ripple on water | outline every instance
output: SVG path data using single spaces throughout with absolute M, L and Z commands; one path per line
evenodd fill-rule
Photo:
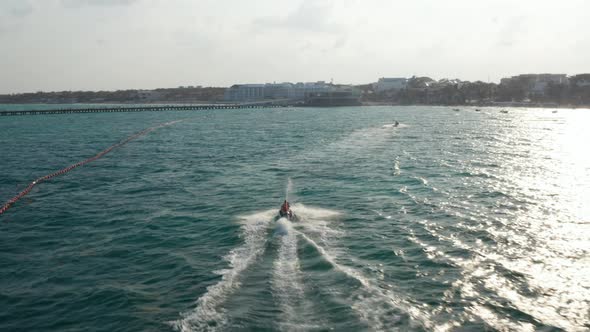
M 83 159 L 144 128 L 185 117 L 185 121 L 135 140 L 104 158 L 40 185 L 0 219 L 0 330 L 89 330 L 192 331 L 215 330 L 414 330 L 585 331 L 590 327 L 589 212 L 585 199 L 590 193 L 590 169 L 584 142 L 588 142 L 588 111 L 562 110 L 554 114 L 545 110 L 510 109 L 507 115 L 494 108 L 457 112 L 441 107 L 355 107 L 327 109 L 304 108 L 155 113 L 83 114 L 72 116 L 9 118 L 0 122 L 0 136 L 4 149 L 0 164 L 0 201 L 4 202 L 33 179 Z M 287 195 L 300 222 L 276 221 L 276 208 Z

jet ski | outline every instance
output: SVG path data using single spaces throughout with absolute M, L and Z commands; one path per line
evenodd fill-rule
M 293 220 L 294 216 L 294 213 L 289 208 L 289 210 L 285 212 L 286 211 L 279 210 L 279 216 L 283 218 L 286 218 L 290 220 Z
M 296 219 L 296 217 L 292 210 L 291 211 L 290 206 L 286 199 L 279 210 L 279 217 L 282 218 L 286 218 L 291 221 L 297 220 Z

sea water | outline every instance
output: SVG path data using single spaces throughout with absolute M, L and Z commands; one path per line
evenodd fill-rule
M 257 330 L 412 331 L 551 330 L 584 331 L 590 329 L 590 155 L 588 151 L 590 110 L 508 109 L 508 114 L 494 108 L 452 110 L 444 107 L 354 107 L 321 109 L 292 107 L 268 109 L 54 115 L 0 118 L 0 205 L 9 200 L 33 180 L 87 158 L 145 128 L 175 120 L 183 120 L 144 135 L 93 162 L 41 184 L 0 217 L 0 331 L 198 331 Z M 298 221 L 277 218 L 278 207 L 287 196 Z

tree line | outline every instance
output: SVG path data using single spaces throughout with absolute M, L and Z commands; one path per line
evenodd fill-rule
M 217 102 L 222 100 L 225 88 L 213 87 L 181 87 L 177 88 L 165 88 L 150 90 L 136 90 L 98 91 L 71 91 L 49 92 L 41 92 L 0 95 L 0 103 L 11 104 L 45 103 L 146 103 L 167 102 L 174 103 L 207 102 Z
M 373 83 L 358 86 L 362 92 L 362 100 L 366 102 L 379 102 L 405 105 L 416 104 L 451 105 L 466 105 L 470 104 L 479 105 L 508 102 L 584 106 L 590 106 L 590 74 L 582 74 L 569 77 L 567 83 L 546 83 L 541 91 L 531 91 L 530 82 L 523 78 L 516 77 L 500 84 L 478 81 L 470 82 L 455 80 L 442 80 L 436 81 L 428 77 L 413 77 L 409 79 L 405 87 L 400 89 L 379 92 L 375 91 Z

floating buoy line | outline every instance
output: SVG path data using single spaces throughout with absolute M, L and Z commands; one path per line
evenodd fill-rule
M 183 120 L 177 120 L 157 125 L 143 130 L 132 135 L 120 142 L 111 146 L 95 155 L 89 158 L 47 175 L 38 178 L 33 181 L 23 190 L 3 205 L 0 209 L 0 216 L 4 213 L 14 204 L 25 196 L 36 186 L 41 183 L 50 179 L 66 173 L 78 167 L 85 165 L 102 157 L 114 149 L 122 146 L 139 137 L 147 134 L 159 128 L 172 125 Z

